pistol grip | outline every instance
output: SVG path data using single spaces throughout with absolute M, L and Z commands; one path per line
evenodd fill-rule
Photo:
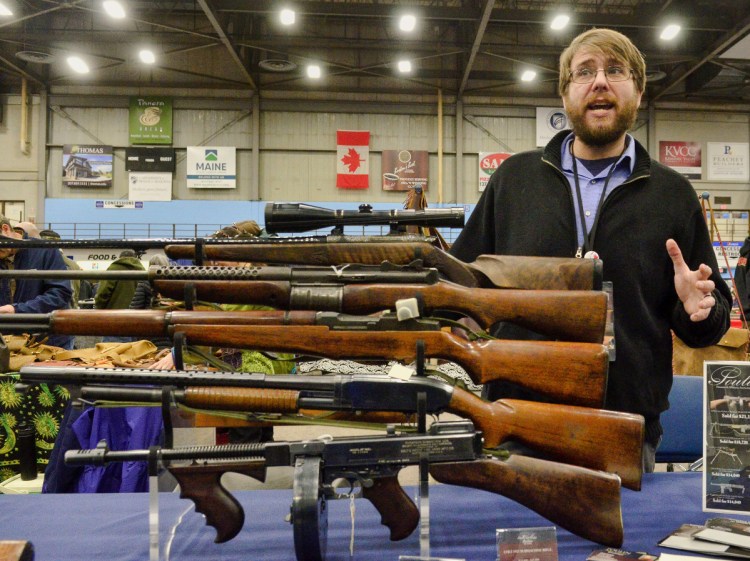
M 215 543 L 223 543 L 232 539 L 237 535 L 244 525 L 244 511 L 236 498 L 222 486 L 220 480 L 222 475 L 229 471 L 241 473 L 263 480 L 266 472 L 260 473 L 256 462 L 233 462 L 224 464 L 207 465 L 171 466 L 168 469 L 177 480 L 180 486 L 180 497 L 189 499 L 194 502 L 196 511 L 205 515 L 206 519 L 206 524 L 216 529 Z
M 390 529 L 390 541 L 398 541 L 406 538 L 412 533 L 419 523 L 419 512 L 416 506 L 405 492 L 399 483 L 397 476 L 389 476 L 373 479 L 373 485 L 369 487 L 362 487 L 362 496 L 371 502 L 381 515 L 381 523 Z

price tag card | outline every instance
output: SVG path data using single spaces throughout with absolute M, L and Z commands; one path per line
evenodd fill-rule
M 555 527 L 528 527 L 530 528 L 498 529 L 496 534 L 498 561 L 557 561 L 558 555 Z

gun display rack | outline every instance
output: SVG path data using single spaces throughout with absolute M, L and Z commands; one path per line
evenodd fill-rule
M 464 395 L 469 393 L 456 387 L 454 392 L 450 394 L 451 401 L 455 397 L 455 403 L 451 402 L 451 406 L 461 408 L 458 414 L 463 417 L 472 419 L 474 423 L 467 421 L 462 421 L 462 428 L 457 432 L 463 435 L 470 432 L 475 435 L 479 434 L 474 429 L 474 424 L 478 425 L 487 437 L 488 441 L 492 439 L 489 435 L 499 426 L 506 428 L 510 427 L 521 432 L 525 432 L 524 438 L 537 438 L 538 434 L 544 433 L 543 437 L 545 441 L 534 442 L 528 447 L 533 448 L 543 455 L 549 455 L 549 461 L 523 456 L 512 458 L 508 461 L 493 461 L 483 453 L 480 446 L 478 451 L 473 450 L 474 456 L 467 458 L 447 458 L 432 451 L 429 447 L 421 448 L 415 445 L 421 455 L 417 457 L 411 457 L 411 465 L 417 465 L 419 470 L 419 486 L 417 496 L 417 513 L 414 525 L 403 537 L 410 534 L 418 525 L 419 529 L 420 557 L 410 557 L 410 559 L 428 559 L 430 554 L 429 515 L 429 472 L 434 469 L 433 475 L 438 481 L 479 488 L 502 495 L 511 497 L 518 502 L 538 511 L 542 515 L 575 533 L 607 545 L 620 546 L 623 538 L 619 491 L 620 487 L 620 479 L 632 488 L 640 488 L 640 450 L 636 450 L 638 442 L 637 438 L 626 437 L 623 435 L 638 433 L 642 437 L 642 423 L 638 425 L 639 431 L 624 427 L 627 415 L 618 416 L 615 412 L 603 411 L 596 408 L 601 406 L 601 400 L 593 400 L 599 403 L 583 407 L 577 404 L 572 406 L 566 404 L 564 400 L 560 398 L 552 404 L 516 401 L 516 403 L 490 403 L 484 402 L 475 395 Z M 295 550 L 299 561 L 323 561 L 325 557 L 325 551 L 327 544 L 327 501 L 333 497 L 342 498 L 340 494 L 336 494 L 330 486 L 328 464 L 319 456 L 302 454 L 298 456 L 291 454 L 290 458 L 294 460 L 293 465 L 295 474 L 293 483 L 292 514 L 291 520 L 293 528 Z M 539 283 L 545 291 L 549 291 L 551 286 L 562 291 L 589 291 L 593 289 L 597 291 L 601 289 L 601 263 L 581 263 L 582 260 L 563 260 L 567 263 L 556 263 L 555 267 L 551 267 L 548 259 L 543 263 L 535 262 L 523 275 L 511 274 L 512 280 L 510 286 L 498 282 L 496 276 L 486 276 L 485 270 L 480 270 L 476 267 L 464 270 L 465 264 L 461 263 L 460 273 L 455 278 L 465 279 L 467 283 L 463 287 L 476 290 L 480 288 L 484 290 L 495 289 L 500 296 L 504 290 L 497 290 L 501 287 L 508 289 L 535 290 L 540 288 Z M 182 454 L 187 453 L 182 449 L 172 449 L 173 441 L 170 406 L 174 403 L 182 403 L 176 397 L 179 392 L 182 397 L 188 395 L 187 390 L 200 390 L 199 384 L 196 386 L 194 381 L 187 385 L 183 385 L 175 379 L 167 380 L 166 373 L 150 372 L 155 375 L 150 382 L 141 382 L 160 388 L 150 400 L 160 405 L 165 429 L 165 447 L 157 449 L 153 448 L 148 451 L 142 451 L 142 461 L 149 461 L 149 473 L 150 491 L 152 495 L 151 510 L 150 538 L 152 559 L 157 560 L 159 555 L 158 518 L 158 497 L 156 479 L 159 461 L 164 462 L 170 462 L 179 458 L 175 454 Z M 433 436 L 432 429 L 440 430 L 443 423 L 437 422 L 428 430 L 426 415 L 435 413 L 435 400 L 431 394 L 427 394 L 426 386 L 421 384 L 419 392 L 409 393 L 405 399 L 408 403 L 409 414 L 416 414 L 417 433 L 412 437 L 416 443 L 421 439 L 428 439 Z M 429 334 L 429 330 L 424 327 L 412 330 L 417 337 L 407 338 L 403 334 L 404 326 L 399 326 L 400 333 L 396 336 L 402 341 L 407 341 L 404 346 L 410 355 L 408 362 L 415 356 L 416 378 L 424 379 L 426 371 L 425 364 L 425 356 L 428 351 L 430 356 L 436 356 L 429 347 L 432 340 Z M 582 442 L 580 450 L 576 450 L 574 456 L 564 456 L 562 452 L 556 449 L 545 449 L 546 442 L 560 440 L 550 436 L 551 430 L 549 423 L 545 424 L 545 429 L 540 431 L 539 426 L 545 420 L 551 417 L 554 413 L 556 430 L 561 426 L 569 427 L 576 427 L 575 431 L 566 430 L 566 432 L 576 432 L 576 440 Z M 184 350 L 188 344 L 187 337 L 192 338 L 195 343 L 202 337 L 201 327 L 196 327 L 186 338 L 185 331 L 174 330 L 173 335 L 175 365 L 179 371 L 174 374 L 184 374 Z M 227 248 L 233 245 L 240 245 L 236 242 L 246 243 L 250 246 L 255 244 L 249 240 L 229 240 L 230 243 L 221 242 L 217 243 L 213 240 L 204 240 L 196 239 L 191 242 L 182 241 L 184 246 L 192 245 L 193 255 L 201 263 L 207 252 L 220 247 Z M 178 279 L 184 283 L 182 293 L 187 311 L 196 308 L 200 292 L 195 285 L 201 282 L 192 283 L 195 277 L 182 276 Z M 618 462 L 626 456 L 628 457 L 620 463 L 609 463 L 612 459 L 595 446 L 596 442 L 605 441 L 621 444 L 625 440 L 627 444 L 628 453 L 617 453 Z M 362 495 L 375 504 L 375 500 L 365 494 L 374 484 L 366 479 L 370 476 L 362 475 L 362 473 L 367 473 L 364 469 L 361 473 L 355 469 L 343 470 L 347 475 L 348 480 L 360 486 Z M 600 362 L 606 361 L 606 352 L 600 344 L 604 329 L 604 321 L 606 314 L 606 306 L 600 306 L 599 320 L 597 324 L 602 327 L 595 328 L 597 341 L 592 342 L 590 346 L 597 347 L 595 358 Z M 45 318 L 16 318 L 20 320 L 29 321 L 28 325 L 32 327 L 36 325 L 42 329 L 42 323 L 46 323 L 48 329 L 62 328 L 65 324 L 65 317 L 64 313 L 56 318 L 52 316 Z M 549 505 L 547 499 L 554 493 L 568 493 L 564 496 L 576 496 L 582 481 L 584 486 L 587 490 L 586 496 L 570 503 Z M 399 274 L 410 274 L 423 275 L 430 272 L 422 266 L 422 261 L 414 265 L 414 259 L 409 256 L 408 264 L 391 265 L 390 267 L 401 267 Z M 326 409 L 321 404 L 323 400 L 321 388 L 317 387 L 304 396 L 304 403 L 314 405 L 306 405 L 311 409 Z M 230 529 L 223 528 L 220 532 L 207 514 L 207 519 L 211 525 L 217 528 L 217 541 L 224 541 L 233 537 L 242 527 L 243 516 L 238 526 L 235 522 Z M 567 330 L 570 338 L 553 336 L 552 338 L 559 338 L 565 347 L 572 350 L 575 345 L 572 339 L 582 331 L 581 324 Z M 372 408 L 364 411 L 402 411 L 397 409 L 386 409 L 385 403 L 392 401 L 386 395 L 378 393 L 377 398 L 373 400 L 379 409 Z M 243 343 L 238 339 L 228 339 L 226 334 L 222 333 L 222 340 L 201 341 L 201 344 L 216 346 L 234 346 L 230 343 L 238 342 Z M 428 285 L 443 281 L 439 279 L 428 280 L 420 277 L 420 279 L 405 280 L 400 276 L 400 280 L 391 282 L 404 285 L 411 284 Z M 184 456 L 180 459 L 189 459 L 193 460 L 197 458 L 212 457 L 218 460 L 219 456 L 211 454 L 223 453 L 227 449 L 219 450 L 220 447 L 212 447 L 211 450 L 200 451 L 207 456 Z M 390 439 L 390 435 L 384 438 L 369 437 L 369 440 L 351 441 L 345 443 L 351 448 L 347 451 L 352 454 L 352 448 L 357 446 L 357 443 L 365 442 L 371 445 L 376 442 L 386 442 Z M 507 272 L 518 273 L 515 263 L 520 261 L 514 261 L 512 266 L 497 259 L 493 264 L 496 269 L 502 269 L 503 273 Z M 446 471 L 456 471 L 455 466 L 462 462 L 472 465 L 466 466 L 466 471 L 462 471 L 459 477 L 452 478 L 446 476 Z M 233 394 L 237 395 L 251 386 L 240 387 L 234 379 L 231 383 L 221 384 L 215 384 L 216 386 L 227 385 Z M 518 355 L 514 353 L 513 358 L 509 358 L 509 363 L 502 368 L 503 376 L 509 375 L 505 371 L 519 365 L 521 360 Z M 240 273 L 236 273 L 237 278 L 227 278 L 227 271 L 211 271 L 225 276 L 217 276 L 216 282 L 244 281 L 239 277 Z M 237 454 L 243 453 L 244 457 L 261 454 L 261 449 L 256 446 L 255 448 L 237 448 Z M 602 382 L 603 387 L 606 379 L 606 369 L 600 369 L 591 373 L 592 379 Z M 487 447 L 493 447 L 507 438 L 512 439 L 519 436 L 510 432 L 495 437 L 493 443 Z M 554 387 L 561 386 L 561 376 L 575 367 L 571 366 L 564 371 L 557 367 Z M 534 342 L 534 359 L 539 362 L 540 350 L 550 342 Z M 405 465 L 394 461 L 400 454 L 399 453 L 383 456 L 388 458 L 390 469 L 391 464 L 399 469 Z M 395 381 L 391 379 L 388 391 L 395 393 L 403 393 L 403 388 L 397 388 Z M 575 347 L 575 364 L 582 362 L 584 355 L 580 348 Z M 294 246 L 294 242 L 289 244 L 283 240 L 277 239 L 278 244 L 273 249 L 277 252 L 285 246 Z M 446 302 L 455 298 L 447 295 L 440 295 L 438 304 L 445 306 Z M 271 266 L 266 268 L 256 268 L 259 275 L 274 273 Z M 299 252 L 305 257 L 312 256 L 315 252 L 309 249 L 302 248 Z M 134 458 L 133 453 L 138 451 L 126 451 L 122 457 L 131 462 Z M 350 261 L 343 261 L 335 265 L 331 266 L 336 274 L 343 269 L 342 264 Z M 98 452 L 110 454 L 111 461 L 117 461 L 117 452 L 110 452 L 105 449 Z M 565 294 L 568 309 L 576 307 L 569 298 L 573 294 Z M 226 327 L 222 321 L 220 325 L 211 318 L 210 322 L 214 322 L 216 328 L 228 328 L 224 330 L 229 332 L 228 321 Z M 458 433 L 440 433 L 439 436 L 450 440 Z M 176 267 L 170 273 L 177 275 L 187 275 L 182 269 Z M 390 359 L 396 358 L 395 346 L 389 346 L 387 351 L 391 353 Z M 603 460 L 604 464 L 592 466 L 582 462 Z M 378 271 L 385 278 L 395 271 L 391 269 Z M 384 524 L 391 529 L 391 539 L 399 539 L 393 537 L 394 527 L 384 518 Z M 348 246 L 351 250 L 356 244 L 347 243 L 343 241 L 335 241 L 341 246 Z M 265 409 L 250 409 L 248 405 L 239 404 L 245 407 L 244 411 L 268 411 Z M 158 323 L 160 327 L 169 323 L 160 318 L 151 323 Z M 266 386 L 257 385 L 252 388 L 268 390 L 273 389 L 270 385 Z M 321 284 L 326 282 L 318 277 L 309 282 L 315 284 Z M 510 342 L 500 342 L 499 345 L 505 345 L 504 351 L 513 346 Z M 596 383 L 586 383 L 588 393 L 593 393 L 592 388 Z M 248 268 L 241 272 L 244 275 L 257 274 Z M 352 333 L 363 330 L 358 327 L 349 327 L 348 331 Z M 517 428 L 510 420 L 520 419 L 526 424 L 518 423 Z M 479 412 L 474 416 L 474 412 L 469 413 L 469 405 L 476 408 Z M 268 443 L 273 444 L 304 445 L 304 441 L 297 443 Z M 198 500 L 188 494 L 196 503 L 196 511 L 203 512 L 198 505 Z M 287 465 L 270 463 L 270 465 L 266 456 L 264 466 Z M 117 380 L 103 382 L 91 382 L 95 384 L 111 383 L 117 385 Z M 302 389 L 310 389 L 301 386 L 294 388 L 302 396 Z M 634 426 L 636 419 L 628 417 L 628 424 Z M 357 283 L 364 283 L 365 281 L 347 280 L 340 282 Z M 582 315 L 581 320 L 587 319 L 582 316 L 596 316 L 586 309 L 588 313 Z M 567 527 L 568 518 L 575 519 L 571 527 Z M 441 270 L 444 276 L 451 277 L 448 273 L 451 269 Z M 563 274 L 558 266 L 562 267 L 572 274 Z M 385 280 L 371 281 L 386 285 L 389 281 Z M 358 341 L 349 332 L 347 335 L 351 341 Z M 472 316 L 465 310 L 459 310 L 464 316 Z M 389 494 L 380 492 L 382 496 L 387 496 L 386 500 L 392 500 Z M 483 346 L 484 355 L 486 359 L 489 349 Z M 631 455 L 638 458 L 638 465 L 632 461 Z M 523 485 L 518 483 L 518 477 L 525 478 Z M 222 503 L 221 507 L 232 508 L 229 503 Z M 415 506 L 407 496 L 412 512 Z M 573 393 L 577 395 L 584 393 L 579 388 Z M 500 419 L 499 409 L 503 409 L 504 418 Z M 492 365 L 497 370 L 498 364 L 493 358 Z M 314 267 L 309 267 L 305 274 L 309 275 Z M 518 279 L 523 279 L 522 286 L 517 286 Z M 572 448 L 572 442 L 567 444 L 562 448 Z M 576 515 L 568 516 L 571 510 L 576 510 Z M 278 335 L 274 335 L 274 345 L 278 342 Z M 193 325 L 199 326 L 204 322 L 196 321 Z M 382 331 L 394 331 L 393 327 L 388 329 L 383 328 Z M 163 379 L 159 381 L 154 381 L 160 374 Z M 492 346 L 497 347 L 498 340 L 494 340 Z M 266 349 L 270 351 L 281 351 L 284 349 Z M 340 227 L 344 222 L 334 224 L 335 227 Z M 549 283 L 550 279 L 563 284 Z M 313 355 L 314 348 L 305 354 Z M 478 299 L 478 293 L 473 293 L 474 299 Z M 183 467 L 169 464 L 170 468 Z M 373 214 L 366 211 L 360 214 L 369 215 Z M 365 262 L 361 265 L 367 266 L 373 264 Z M 441 325 L 434 331 L 442 331 Z M 245 333 L 250 331 L 245 330 L 242 337 L 248 337 Z M 394 435 L 400 438 L 408 438 L 402 435 Z M 411 220 L 411 215 L 406 214 L 407 219 Z M 257 261 L 266 262 L 266 260 L 258 258 Z M 524 375 L 528 378 L 528 372 L 524 370 Z M 339 328 L 340 333 L 348 330 Z M 33 366 L 27 370 L 30 372 L 34 370 Z M 444 408 L 440 411 L 454 411 Z M 204 386 L 215 385 L 207 382 Z M 0 239 L 0 247 L 5 246 Z M 539 267 L 543 265 L 544 274 Z M 148 280 L 155 281 L 150 275 Z M 127 244 L 127 240 L 122 240 L 123 244 Z M 606 301 L 606 297 L 597 299 Z M 275 378 L 284 378 L 282 374 Z M 327 411 L 336 411 L 332 407 Z M 467 424 L 471 426 L 471 430 L 467 429 Z M 221 456 L 221 460 L 230 458 Z M 432 271 L 437 277 L 437 270 Z M 562 277 L 570 280 L 561 281 Z M 268 449 L 262 448 L 263 454 Z M 543 321 L 548 322 L 547 315 Z M 457 263 L 451 263 L 452 266 L 457 266 Z M 217 266 L 210 269 L 221 269 Z M 316 340 L 319 347 L 322 343 Z M 346 272 L 350 273 L 354 266 Z M 440 309 L 440 305 L 432 307 Z M 200 296 L 206 301 L 205 295 Z M 125 333 L 130 336 L 135 333 Z M 252 341 L 254 346 L 258 341 Z M 301 411 L 301 405 L 296 411 Z M 570 450 L 564 451 L 570 455 Z M 594 427 L 589 431 L 588 426 Z M 575 263 L 568 263 L 568 261 L 575 261 Z M 512 317 L 506 321 L 513 321 Z M 181 482 L 181 489 L 185 488 Z M 593 497 L 588 503 L 585 501 Z M 583 264 L 586 268 L 580 269 Z M 294 271 L 295 274 L 303 271 Z M 128 383 L 122 382 L 125 387 Z M 282 409 L 275 412 L 284 412 Z M 590 451 L 596 448 L 595 453 Z M 162 242 L 160 247 L 166 245 Z M 179 481 L 177 474 L 173 473 Z M 537 491 L 541 486 L 543 490 Z M 142 274 L 149 275 L 153 272 Z M 336 392 L 340 389 L 337 385 Z M 523 370 L 522 367 L 515 370 Z M 353 380 L 346 383 L 354 383 Z M 196 391 L 192 396 L 200 392 Z M 303 399 L 299 397 L 301 404 Z M 565 421 L 561 420 L 565 415 Z M 342 441 L 336 444 L 344 444 Z M 32 244 L 27 247 L 34 247 Z M 251 258 L 246 261 L 253 261 Z M 305 269 L 303 266 L 298 269 Z M 575 265 L 572 270 L 571 265 Z M 77 370 L 73 368 L 67 370 Z M 560 490 L 564 487 L 565 491 Z M 59 271 L 55 273 L 63 273 Z

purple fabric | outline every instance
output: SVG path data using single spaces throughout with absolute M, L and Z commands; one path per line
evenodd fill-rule
M 106 440 L 110 450 L 146 449 L 153 445 L 159 444 L 162 427 L 161 409 L 157 407 L 128 407 L 126 408 L 89 408 L 73 423 L 73 430 L 83 449 L 95 448 L 99 441 Z M 102 466 L 86 465 L 75 486 L 75 492 L 82 493 L 132 492 L 146 492 L 148 488 L 148 470 L 146 462 L 117 462 Z

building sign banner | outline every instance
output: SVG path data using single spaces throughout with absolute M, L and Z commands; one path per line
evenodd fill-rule
M 707 173 L 707 178 L 711 181 L 722 181 L 747 182 L 750 180 L 749 149 L 749 143 L 724 143 L 708 142 Z
M 187 146 L 187 167 L 186 172 L 188 188 L 236 188 L 236 147 L 221 147 Z
M 100 209 L 143 209 L 143 202 L 141 201 L 125 200 L 117 199 L 115 200 L 99 200 L 95 201 L 95 208 Z
M 659 141 L 659 162 L 682 174 L 689 179 L 702 179 L 702 158 L 701 143 L 697 142 L 671 141 Z
M 491 176 L 498 167 L 508 158 L 513 154 L 505 152 L 480 152 L 478 161 L 479 167 L 478 173 L 479 185 L 479 193 L 484 191 Z
M 172 174 L 168 172 L 130 172 L 129 177 L 129 199 L 143 201 L 168 201 L 172 200 Z
M 125 152 L 126 156 L 125 168 L 127 171 L 156 172 L 174 172 L 175 168 L 175 151 L 173 148 L 143 147 L 127 147 Z
M 386 191 L 406 191 L 420 185 L 425 193 L 428 188 L 429 154 L 427 150 L 383 150 L 381 156 L 382 182 L 382 189 Z
M 72 187 L 95 187 L 112 188 L 113 155 L 111 146 L 93 145 L 63 145 L 63 165 L 62 180 L 63 186 Z
M 129 105 L 129 144 L 172 144 L 172 97 L 131 97 Z
M 750 462 L 750 434 L 747 430 L 750 413 L 750 363 L 735 361 L 704 361 L 704 427 L 703 510 L 708 511 L 749 514 L 750 510 L 750 489 L 747 476 L 747 467 Z
M 337 174 L 336 187 L 348 189 L 367 189 L 369 185 L 369 149 L 370 131 L 358 131 L 338 130 L 337 135 Z
M 536 107 L 536 147 L 544 147 L 555 135 L 561 131 L 569 128 L 568 118 L 563 108 Z

